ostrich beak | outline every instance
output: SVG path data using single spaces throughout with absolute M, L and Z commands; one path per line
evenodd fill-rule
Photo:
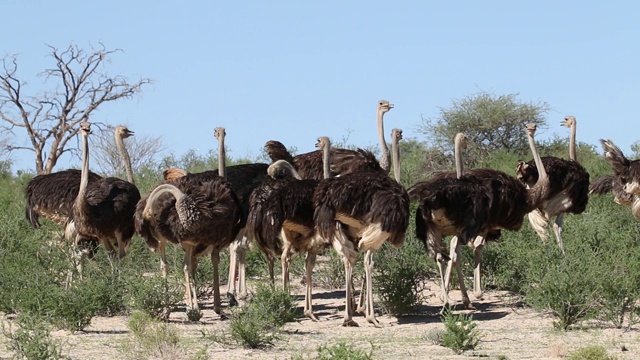
M 125 129 L 125 134 L 128 136 L 133 136 L 135 133 L 132 131 L 128 129 Z

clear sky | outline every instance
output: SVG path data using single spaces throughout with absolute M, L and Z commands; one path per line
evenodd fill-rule
M 416 131 L 422 117 L 437 117 L 439 107 L 449 107 L 453 101 L 484 90 L 497 95 L 518 93 L 522 102 L 546 102 L 554 109 L 546 116 L 550 127 L 545 136 L 556 134 L 567 137 L 567 130 L 558 125 L 565 115 L 575 115 L 578 121 L 578 140 L 597 145 L 599 137 L 610 138 L 629 154 L 631 144 L 640 138 L 638 118 L 633 111 L 640 93 L 640 1 L 331 1 L 135 1 L 3 0 L 0 7 L 3 14 L 0 48 L 3 54 L 19 54 L 19 75 L 28 78 L 53 64 L 46 43 L 64 50 L 71 42 L 85 48 L 100 41 L 109 49 L 123 49 L 114 55 L 108 73 L 123 75 L 133 80 L 143 77 L 154 79 L 137 99 L 105 104 L 92 120 L 128 126 L 138 134 L 162 136 L 170 152 L 180 155 L 193 148 L 205 153 L 216 146 L 213 136 L 214 126 L 225 126 L 230 157 L 257 156 L 266 140 L 277 139 L 301 152 L 312 150 L 318 136 L 328 135 L 336 141 L 350 134 L 349 143 L 362 147 L 376 144 L 375 116 L 377 99 L 387 99 L 396 106 L 385 118 L 387 140 L 393 127 L 402 128 L 406 137 L 425 138 Z M 32 153 L 22 152 L 12 156 L 17 168 L 33 169 Z M 28 91 L 38 92 L 37 82 L 31 82 Z

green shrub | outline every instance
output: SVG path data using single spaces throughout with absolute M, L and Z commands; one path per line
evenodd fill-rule
M 604 347 L 600 346 L 587 346 L 579 349 L 571 353 L 566 359 L 569 360 L 615 360 L 617 357 L 609 355 Z
M 467 350 L 474 350 L 479 342 L 479 333 L 476 328 L 477 324 L 472 321 L 472 315 L 463 315 L 465 314 L 454 315 L 449 308 L 446 308 L 442 317 L 445 327 L 445 332 L 442 336 L 442 346 L 449 348 L 458 354 L 459 354 Z
M 133 309 L 144 312 L 155 318 L 167 320 L 171 312 L 171 309 L 182 300 L 184 295 L 183 288 L 184 284 L 162 278 L 161 276 L 148 276 L 144 277 L 139 277 L 137 281 L 132 281 L 127 284 L 127 301 Z
M 174 359 L 184 355 L 184 349 L 180 344 L 181 340 L 175 327 L 166 323 L 157 321 L 152 318 L 146 313 L 137 311 L 132 313 L 127 325 L 133 336 L 123 343 L 120 350 L 124 353 L 127 358 L 134 359 Z
M 414 313 L 416 308 L 422 304 L 424 299 L 422 295 L 425 282 L 432 274 L 429 270 L 432 266 L 426 265 L 433 262 L 427 256 L 422 244 L 408 236 L 403 247 L 399 249 L 388 246 L 382 247 L 376 254 L 374 280 L 374 292 L 380 299 L 378 303 L 386 313 L 397 316 Z
M 249 302 L 232 314 L 229 323 L 230 333 L 219 336 L 212 336 L 211 340 L 222 343 L 226 343 L 230 340 L 238 344 L 248 348 L 260 348 L 270 346 L 276 340 L 283 325 L 287 322 L 295 321 L 295 302 L 289 294 L 281 290 L 278 290 L 270 286 L 262 285 L 257 288 L 257 292 Z
M 373 359 L 373 344 L 371 344 L 371 350 L 367 352 L 357 348 L 350 344 L 348 344 L 344 341 L 341 341 L 333 345 L 323 344 L 317 347 L 317 354 L 313 356 L 296 355 L 290 359 L 295 360 L 306 360 L 304 359 L 313 360 L 368 360 Z
M 68 359 L 68 357 L 62 355 L 59 342 L 52 339 L 50 335 L 50 325 L 43 319 L 35 316 L 27 315 L 20 315 L 15 319 L 15 323 L 12 326 L 5 322 L 2 323 L 2 334 L 9 340 L 7 349 L 14 352 L 13 358 L 20 359 L 48 360 L 57 359 Z

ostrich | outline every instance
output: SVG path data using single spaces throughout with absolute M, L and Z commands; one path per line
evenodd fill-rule
M 53 173 L 37 175 L 30 180 L 24 190 L 26 201 L 25 216 L 32 226 L 37 229 L 41 226 L 39 218 L 41 216 L 59 225 L 65 225 L 69 217 L 72 205 L 75 200 L 79 190 L 80 185 L 81 171 L 76 169 L 69 169 Z M 134 132 L 123 126 L 116 126 L 114 134 L 117 148 L 125 163 L 125 167 L 127 170 L 127 181 L 134 184 L 133 174 L 129 155 L 124 144 L 124 139 L 133 136 Z M 103 178 L 96 173 L 89 171 L 88 174 L 90 183 Z
M 615 200 L 617 203 L 630 206 L 633 214 L 636 218 L 640 220 L 640 160 L 629 161 L 618 147 L 610 140 L 599 139 L 601 143 L 604 153 L 604 157 L 611 166 L 614 172 L 614 174 L 608 178 L 611 182 L 611 191 L 614 192 Z
M 576 133 L 576 121 L 574 116 L 566 116 L 562 125 L 571 128 L 569 152 L 571 156 L 569 160 L 550 156 L 542 157 L 542 161 L 549 176 L 550 186 L 550 192 L 542 205 L 528 214 L 531 225 L 542 240 L 546 241 L 548 237 L 547 228 L 548 222 L 555 217 L 553 228 L 558 245 L 563 255 L 565 254 L 562 236 L 563 217 L 565 213 L 581 214 L 586 208 L 588 202 L 589 184 L 589 174 L 585 168 L 577 162 L 575 137 Z M 536 183 L 538 176 L 536 165 L 533 160 L 526 163 L 521 162 L 516 169 L 517 178 L 529 187 Z
M 83 159 L 80 182 L 78 193 L 72 205 L 69 220 L 73 225 L 66 228 L 65 233 L 69 236 L 74 230 L 82 238 L 94 238 L 104 245 L 113 261 L 116 256 L 116 247 L 118 260 L 123 258 L 134 233 L 134 216 L 136 205 L 140 198 L 140 193 L 135 185 L 127 181 L 121 179 L 110 177 L 100 179 L 90 182 L 88 137 L 90 132 L 90 123 L 84 122 L 79 125 L 82 138 L 82 154 Z
M 459 244 L 468 243 L 474 247 L 474 293 L 477 298 L 481 298 L 480 268 L 483 248 L 487 240 L 494 240 L 499 237 L 501 229 L 517 231 L 522 227 L 524 215 L 541 205 L 549 191 L 549 180 L 534 143 L 536 124 L 527 124 L 527 133 L 534 160 L 541 170 L 537 183 L 528 189 L 517 179 L 501 171 L 492 169 L 473 169 L 463 173 L 461 157 L 456 155 L 456 164 L 457 172 L 462 174 L 458 180 L 457 175 L 445 174 L 426 181 L 417 183 L 408 190 L 412 200 L 419 200 L 420 204 L 416 216 L 416 234 L 426 245 L 430 255 L 438 261 L 441 277 L 444 301 L 448 303 L 446 284 L 451 271 L 451 266 L 455 266 L 459 277 L 464 304 L 468 308 L 472 308 L 464 284 L 459 266 L 455 260 L 459 253 Z M 441 241 L 444 234 L 459 236 L 452 240 L 452 261 L 449 265 L 446 276 L 442 276 L 442 262 L 447 258 L 440 252 L 444 249 Z M 460 153 L 459 145 L 455 152 Z
M 380 324 L 375 317 L 373 302 L 372 284 L 373 254 L 387 241 L 399 248 L 403 243 L 409 220 L 409 198 L 405 189 L 396 181 L 388 176 L 384 170 L 380 169 L 376 171 L 357 172 L 321 180 L 314 194 L 314 220 L 317 230 L 321 237 L 331 240 L 333 247 L 343 259 L 345 267 L 346 289 L 346 302 L 343 326 L 358 326 L 352 319 L 354 311 L 352 280 L 353 268 L 359 251 L 365 252 L 364 260 L 365 270 L 366 305 L 365 314 L 367 321 L 379 328 Z M 399 174 L 399 163 L 394 163 L 394 172 Z M 394 153 L 393 159 L 400 159 Z
M 251 205 L 253 210 L 248 227 L 255 233 L 255 238 L 260 247 L 272 258 L 279 254 L 281 256 L 283 289 L 289 291 L 289 269 L 292 256 L 299 253 L 305 253 L 305 282 L 306 288 L 305 297 L 304 314 L 313 321 L 317 321 L 312 309 L 312 273 L 318 253 L 330 245 L 330 241 L 316 233 L 314 221 L 314 209 L 313 196 L 320 180 L 310 179 L 300 180 L 280 181 L 281 186 L 271 186 L 272 190 L 267 196 L 262 197 L 262 204 Z M 331 177 L 330 164 L 330 140 L 326 137 L 320 137 L 316 145 L 323 152 L 324 179 Z M 285 160 L 277 160 L 270 168 L 278 164 Z M 259 195 L 257 190 L 253 195 Z
M 621 205 L 630 206 L 634 203 L 634 195 L 628 193 L 623 189 L 623 185 L 619 177 L 614 175 L 609 174 L 600 177 L 589 184 L 589 195 L 600 195 L 613 192 L 614 196 L 614 202 Z
M 331 149 L 331 171 L 334 176 L 361 171 L 376 171 L 381 167 L 387 175 L 390 170 L 390 156 L 387 144 L 384 135 L 384 125 L 383 121 L 384 115 L 394 107 L 388 100 L 379 100 L 377 106 L 377 129 L 381 153 L 382 153 L 380 162 L 377 161 L 372 153 L 368 151 L 360 149 L 354 150 L 338 148 Z M 318 150 L 298 155 L 294 157 L 289 153 L 284 145 L 278 141 L 272 140 L 265 143 L 265 148 L 273 162 L 282 159 L 291 163 L 303 179 L 315 179 L 319 180 L 323 179 L 322 151 Z
M 164 278 L 166 275 L 166 262 L 165 245 L 167 241 L 181 245 L 185 252 L 183 266 L 185 278 L 186 302 L 189 315 L 193 312 L 199 313 L 195 282 L 195 272 L 197 265 L 197 257 L 210 252 L 214 275 L 214 310 L 217 314 L 221 313 L 218 266 L 220 261 L 219 253 L 235 239 L 241 227 L 241 205 L 230 184 L 225 179 L 225 160 L 224 149 L 218 153 L 219 161 L 218 176 L 207 177 L 195 175 L 187 175 L 157 186 L 149 195 L 138 204 L 136 215 L 136 230 L 149 243 L 159 249 Z M 215 128 L 215 135 L 222 144 L 225 133 L 224 128 Z
M 241 164 L 227 167 L 226 172 L 227 176 L 227 180 L 231 185 L 241 204 L 242 213 L 241 222 L 241 228 L 236 239 L 230 246 L 230 258 L 228 288 L 227 294 L 232 305 L 236 303 L 236 292 L 239 298 L 245 297 L 247 292 L 246 281 L 246 252 L 249 246 L 250 238 L 245 235 L 246 229 L 246 221 L 249 211 L 250 203 L 249 199 L 254 189 L 260 185 L 267 176 L 267 169 L 270 164 L 260 163 L 252 163 L 248 164 Z M 191 174 L 182 169 L 174 168 L 170 168 L 163 171 L 164 180 L 173 181 L 187 175 L 207 179 L 218 176 L 218 170 L 212 170 Z M 218 142 L 219 152 L 224 152 L 224 142 Z

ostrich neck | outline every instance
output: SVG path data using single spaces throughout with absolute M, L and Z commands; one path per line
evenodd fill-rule
M 77 213 L 82 214 L 86 213 L 87 204 L 86 201 L 86 196 L 89 180 L 89 157 L 88 134 L 82 131 L 82 163 L 80 184 L 79 191 L 75 200 L 74 206 Z
M 390 156 L 388 147 L 385 139 L 384 132 L 384 127 L 383 122 L 384 112 L 379 110 L 377 115 L 377 119 L 378 135 L 382 154 L 380 164 L 383 170 L 389 173 L 390 169 Z
M 549 185 L 549 180 L 548 176 L 536 147 L 534 138 L 531 134 L 527 134 L 529 143 L 533 156 L 536 167 L 538 171 L 538 179 L 534 186 L 528 190 L 530 197 L 530 203 L 529 205 L 531 209 L 538 207 L 540 201 L 544 200 L 546 196 L 546 191 Z
M 393 157 L 392 157 L 394 176 L 395 180 L 399 183 L 401 183 L 400 159 L 399 152 L 399 147 L 398 140 L 397 138 L 393 138 L 392 143 L 392 153 Z
M 323 148 L 323 179 L 327 179 L 331 177 L 330 164 L 331 157 L 330 153 L 331 147 L 329 143 L 327 142 Z
M 456 140 L 454 146 L 454 154 L 455 162 L 456 174 L 457 178 L 461 178 L 463 171 L 463 163 L 461 151 L 461 146 L 460 142 L 456 137 Z
M 153 218 L 153 213 L 154 205 L 161 195 L 167 192 L 171 193 L 175 197 L 176 201 L 176 208 L 178 208 L 182 203 L 183 198 L 186 196 L 182 191 L 173 185 L 169 184 L 161 184 L 154 189 L 150 194 L 147 199 L 143 212 L 143 216 L 147 219 Z M 178 215 L 182 223 L 186 222 L 182 215 L 184 213 L 178 210 Z
M 224 145 L 224 135 L 220 135 L 219 139 L 218 148 L 218 173 L 221 178 L 225 179 L 226 177 L 226 155 Z
M 575 122 L 571 127 L 571 133 L 569 141 L 569 158 L 572 160 L 577 161 L 576 150 L 576 127 Z
M 124 141 L 122 137 L 116 134 L 115 139 L 117 148 L 124 161 L 125 168 L 127 177 L 127 181 L 133 184 L 135 184 L 132 167 L 131 160 L 128 152 L 125 146 Z

